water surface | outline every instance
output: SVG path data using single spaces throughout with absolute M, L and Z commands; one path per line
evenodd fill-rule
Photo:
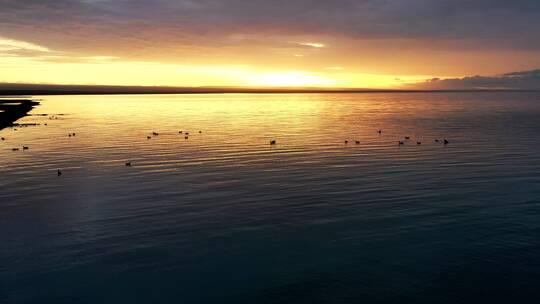
M 9 128 L 0 131 L 0 180 L 0 302 L 13 303 L 436 303 L 521 302 L 540 299 L 540 93 L 441 93 L 435 94 L 269 94 L 90 96 L 47 96 L 21 123 L 41 123 L 37 127 Z M 450 145 L 433 142 L 447 138 Z M 30 150 L 10 151 L 24 145 Z M 402 147 L 396 143 L 410 135 Z M 188 140 L 179 131 L 190 132 Z

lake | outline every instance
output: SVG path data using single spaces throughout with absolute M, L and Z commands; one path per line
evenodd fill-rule
M 37 123 L 41 125 L 2 129 L 0 135 L 0 187 L 0 303 L 485 303 L 536 302 L 540 297 L 540 93 L 384 93 L 378 94 L 249 94 L 90 96 L 38 96 L 42 103 L 18 123 Z

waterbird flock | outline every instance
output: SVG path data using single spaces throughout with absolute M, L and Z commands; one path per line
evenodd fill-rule
M 404 140 L 399 140 L 398 143 L 399 146 L 404 146 L 406 142 L 412 138 L 409 136 L 404 136 Z M 180 130 L 178 134 L 184 135 L 184 139 L 187 140 L 189 139 L 189 135 L 190 133 L 186 131 Z M 159 136 L 159 133 L 154 131 L 151 135 L 146 136 L 147 140 L 149 140 L 155 137 Z M 270 140 L 270 145 L 273 146 L 277 145 L 277 141 L 274 139 Z M 132 167 L 132 161 L 126 161 L 125 164 L 126 167 Z M 76 137 L 76 132 L 68 133 L 68 137 Z M 446 138 L 442 140 L 443 145 L 448 145 L 449 142 Z M 57 171 L 57 175 L 60 176 L 62 175 L 62 172 L 59 168 Z M 29 146 L 23 146 L 21 150 L 29 150 Z M 353 141 L 356 145 L 360 145 L 360 141 L 358 140 Z M 384 132 L 380 129 L 376 132 L 380 135 Z M 58 119 L 54 115 L 49 117 L 49 119 Z M 16 148 L 12 148 L 12 151 L 18 151 L 21 149 L 14 147 Z M 442 141 L 439 139 L 435 139 L 434 142 L 439 143 Z M 423 143 L 420 141 L 415 141 L 418 146 Z M 346 145 L 349 143 L 349 140 L 343 140 Z M 6 141 L 5 137 L 0 138 L 2 141 Z M 199 130 L 198 133 L 202 135 L 202 130 Z M 14 131 L 17 129 L 13 129 Z

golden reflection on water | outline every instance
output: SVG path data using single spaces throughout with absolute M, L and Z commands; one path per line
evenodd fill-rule
M 1 143 L 1 155 L 5 166 L 27 160 L 30 155 L 36 159 L 43 158 L 48 160 L 62 158 L 72 166 L 78 166 L 76 160 L 90 161 L 94 164 L 105 162 L 119 162 L 126 158 L 145 159 L 156 163 L 179 160 L 173 156 L 190 157 L 193 162 L 229 157 L 235 155 L 263 152 L 283 152 L 328 153 L 338 155 L 353 153 L 343 149 L 344 140 L 349 140 L 352 146 L 357 139 L 362 143 L 355 152 L 372 149 L 394 149 L 397 140 L 409 135 L 412 141 L 418 140 L 425 141 L 441 137 L 460 137 L 459 133 L 450 134 L 437 125 L 454 115 L 467 112 L 489 111 L 481 103 L 465 105 L 457 96 L 450 103 L 447 96 L 432 94 L 217 94 L 204 95 L 152 95 L 46 96 L 32 114 L 56 115 L 53 121 L 46 116 L 28 116 L 18 123 L 41 123 L 41 126 L 1 130 L 0 135 L 10 139 Z M 12 153 L 11 147 L 30 145 L 30 150 L 23 153 Z M 191 132 L 188 141 L 178 131 Z M 274 138 L 279 144 L 271 148 L 268 142 Z M 146 139 L 153 132 L 159 132 L 159 136 Z M 497 105 L 491 104 L 490 111 L 497 110 Z M 76 132 L 76 137 L 67 137 L 70 132 Z M 378 129 L 384 130 L 382 136 L 377 133 Z M 397 153 L 393 157 L 408 157 Z
M 469 269 L 462 261 L 472 261 L 474 270 L 484 260 L 488 271 L 495 265 L 505 267 L 509 260 L 528 261 L 537 256 L 537 246 L 540 155 L 539 95 L 530 98 L 526 95 L 456 94 L 247 95 L 110 96 L 47 96 L 33 114 L 59 115 L 52 120 L 45 116 L 28 116 L 19 122 L 42 123 L 38 126 L 1 129 L 0 154 L 0 214 L 3 270 L 13 299 L 49 299 L 53 302 L 69 302 L 75 299 L 99 302 L 103 293 L 119 299 L 140 299 L 140 293 L 133 295 L 133 286 L 142 290 L 165 290 L 166 297 L 218 303 L 222 298 L 247 302 L 253 293 L 280 302 L 288 302 L 288 291 L 313 294 L 303 287 L 315 284 L 326 296 L 336 294 L 338 298 L 358 289 L 365 278 L 424 278 L 413 285 L 432 287 L 441 276 L 439 265 Z M 395 290 L 395 280 L 379 288 L 373 294 Z M 434 138 L 449 137 L 451 145 L 433 143 Z M 11 147 L 29 145 L 28 151 L 11 152 Z M 110 289 L 119 281 L 125 282 L 129 288 Z M 372 284 L 359 291 L 363 296 L 373 291 Z M 396 145 L 405 136 L 412 136 L 405 146 Z M 177 132 L 181 130 L 192 133 L 187 141 Z M 208 286 L 218 286 L 216 293 L 208 293 Z M 516 273 L 513 265 L 501 273 Z M 269 139 L 277 139 L 277 146 L 269 146 Z M 417 137 L 425 141 L 420 147 L 415 144 Z M 390 295 L 400 299 L 403 290 Z M 132 161 L 133 167 L 125 167 L 126 160 Z M 161 135 L 146 139 L 154 131 Z

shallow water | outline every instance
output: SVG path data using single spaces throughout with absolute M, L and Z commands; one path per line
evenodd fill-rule
M 0 130 L 0 167 L 0 302 L 13 303 L 442 303 L 523 302 L 540 297 L 540 93 L 439 93 L 435 94 L 346 94 L 234 95 L 47 96 L 21 123 L 38 123 L 42 125 Z M 406 136 L 412 137 L 402 147 L 396 144 Z M 448 137 L 449 145 L 433 142 Z M 25 144 L 30 150 L 10 151 Z M 178 131 L 190 131 L 188 141 Z M 268 145 L 273 138 L 278 145 Z

